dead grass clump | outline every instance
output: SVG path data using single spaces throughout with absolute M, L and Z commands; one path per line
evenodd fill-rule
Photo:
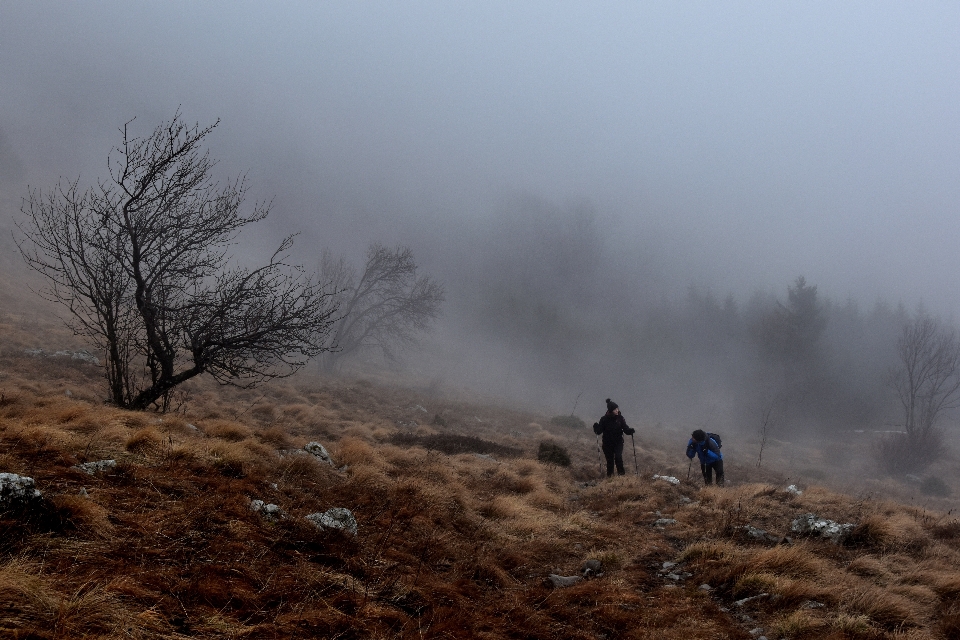
M 930 582 L 932 588 L 943 600 L 952 601 L 960 599 L 960 573 L 951 572 L 945 575 L 940 575 L 933 577 Z
M 203 429 L 207 436 L 217 438 L 231 442 L 239 442 L 253 436 L 253 431 L 247 426 L 234 422 L 222 420 L 211 420 L 203 424 Z
M 847 571 L 856 575 L 863 577 L 878 578 L 888 576 L 889 572 L 875 556 L 869 555 L 864 555 L 858 557 L 851 561 L 847 567 Z
M 164 439 L 161 433 L 155 427 L 152 426 L 140 429 L 127 439 L 124 446 L 129 452 L 141 455 L 148 455 L 156 453 L 161 449 Z
M 788 614 L 778 619 L 771 625 L 772 637 L 779 638 L 796 638 L 817 635 L 827 626 L 827 622 L 806 609 L 802 609 Z
M 277 408 L 275 404 L 271 403 L 260 403 L 253 406 L 250 410 L 250 414 L 256 419 L 265 422 L 271 422 L 276 419 L 277 412 Z
M 321 464 L 314 456 L 307 454 L 298 454 L 283 457 L 279 462 L 276 468 L 281 482 L 293 484 L 295 486 L 304 486 L 304 483 L 317 482 L 322 476 Z
M 741 597 L 757 595 L 761 593 L 773 593 L 779 591 L 778 587 L 780 583 L 778 576 L 768 572 L 746 572 L 736 580 L 733 586 L 732 592 L 735 597 Z
M 846 594 L 843 600 L 845 608 L 850 612 L 866 616 L 872 621 L 884 628 L 890 630 L 896 629 L 906 625 L 912 626 L 920 623 L 915 606 L 911 601 L 904 597 L 888 591 L 876 588 L 869 587 L 860 591 Z
M 955 518 L 945 522 L 939 522 L 933 525 L 930 530 L 933 536 L 939 540 L 953 540 L 960 539 L 960 519 Z
M 870 618 L 865 615 L 853 615 L 845 613 L 840 613 L 832 623 L 832 628 L 850 638 L 857 639 L 864 638 L 874 638 L 878 635 L 871 624 Z
M 884 550 L 891 546 L 895 540 L 895 535 L 889 517 L 878 514 L 874 514 L 866 517 L 853 529 L 845 540 L 845 544 L 855 547 Z
M 678 562 L 702 561 L 711 560 L 723 560 L 728 561 L 742 555 L 738 546 L 728 541 L 701 541 L 692 544 L 685 548 L 678 558 Z
M 545 487 L 540 487 L 527 494 L 526 498 L 528 503 L 534 507 L 540 509 L 553 512 L 560 511 L 564 506 L 566 502 L 565 497 L 551 491 Z
M 535 478 L 528 476 L 521 476 L 501 466 L 491 475 L 487 479 L 486 486 L 491 490 L 504 493 L 525 494 L 530 493 L 538 487 L 538 483 Z
M 335 457 L 337 461 L 352 466 L 365 466 L 376 465 L 383 462 L 383 458 L 378 454 L 377 450 L 368 443 L 358 438 L 352 437 L 345 437 L 337 444 Z
M 197 434 L 195 430 L 190 428 L 187 421 L 178 415 L 167 414 L 158 422 L 158 427 L 162 432 L 173 435 L 188 436 L 193 436 Z
M 51 502 L 55 507 L 60 518 L 68 523 L 73 528 L 85 534 L 95 538 L 104 539 L 111 537 L 115 528 L 110 521 L 108 511 L 88 497 L 84 497 L 77 495 L 61 495 L 51 498 Z
M 523 502 L 515 496 L 505 495 L 499 495 L 492 498 L 489 502 L 482 504 L 478 510 L 480 514 L 489 519 L 501 520 L 502 519 L 516 519 L 522 517 L 528 510 Z
M 94 416 L 86 414 L 80 416 L 63 426 L 70 431 L 82 434 L 90 434 L 94 433 L 101 428 L 101 421 Z
M 0 567 L 0 630 L 5 636 L 14 638 L 95 637 L 108 633 L 117 626 L 117 604 L 101 587 L 85 585 L 69 596 L 64 597 L 51 588 L 37 573 L 34 567 L 15 559 Z
M 196 447 L 186 443 L 175 443 L 165 451 L 165 460 L 169 463 L 188 463 L 195 460 L 199 457 Z
M 951 610 L 940 617 L 938 628 L 944 638 L 960 638 L 960 611 Z
M 27 629 L 41 629 L 56 608 L 56 596 L 37 575 L 35 568 L 23 561 L 15 559 L 0 566 L 0 610 L 0 631 L 12 633 Z
M 147 416 L 141 413 L 133 412 L 124 412 L 117 418 L 117 422 L 122 425 L 131 429 L 140 429 L 146 427 L 150 421 Z
M 256 470 L 263 470 L 263 460 L 244 443 L 229 442 L 214 442 L 208 450 L 208 456 L 216 470 L 223 476 L 233 478 L 241 478 Z
M 827 572 L 828 568 L 825 562 L 818 557 L 807 544 L 801 543 L 795 545 L 775 547 L 758 552 L 750 561 L 751 567 L 776 573 L 796 578 L 812 578 L 820 576 Z
M 274 425 L 266 429 L 260 430 L 257 434 L 261 441 L 277 449 L 291 449 L 294 445 L 289 433 L 278 425 Z

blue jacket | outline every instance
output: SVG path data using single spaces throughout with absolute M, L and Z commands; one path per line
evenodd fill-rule
M 707 437 L 705 441 L 701 443 L 696 441 L 691 438 L 688 443 L 686 453 L 687 457 L 692 459 L 695 455 L 699 457 L 701 464 L 711 464 L 723 458 L 722 453 L 713 438 Z

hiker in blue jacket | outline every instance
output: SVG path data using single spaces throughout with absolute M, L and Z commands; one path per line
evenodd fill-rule
M 619 475 L 626 475 L 622 456 L 624 445 L 623 434 L 632 435 L 636 431 L 627 425 L 616 403 L 606 398 L 607 412 L 599 421 L 593 425 L 594 430 L 597 435 L 602 435 L 602 448 L 607 464 L 607 477 L 612 477 L 615 464 Z
M 692 436 L 687 446 L 686 454 L 691 460 L 695 455 L 699 457 L 702 472 L 705 484 L 710 485 L 713 481 L 713 471 L 716 470 L 717 486 L 724 486 L 723 457 L 719 447 L 714 439 L 709 437 L 705 431 L 698 429 L 692 432 Z

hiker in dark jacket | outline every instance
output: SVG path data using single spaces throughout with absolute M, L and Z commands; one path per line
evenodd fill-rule
M 619 475 L 625 475 L 625 470 L 622 455 L 624 444 L 623 434 L 631 435 L 635 433 L 634 429 L 628 426 L 620 413 L 617 403 L 606 398 L 607 412 L 599 421 L 593 425 L 594 430 L 597 435 L 602 434 L 602 448 L 607 464 L 607 477 L 612 477 L 615 464 Z
M 724 486 L 723 457 L 719 447 L 714 439 L 709 437 L 703 430 L 698 429 L 692 432 L 692 436 L 688 443 L 686 453 L 687 457 L 691 459 L 696 455 L 699 459 L 705 484 L 710 485 L 713 481 L 713 471 L 716 470 L 717 486 Z

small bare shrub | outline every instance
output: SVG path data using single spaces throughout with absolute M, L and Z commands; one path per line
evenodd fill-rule
M 520 456 L 523 452 L 518 449 L 483 440 L 479 438 L 454 434 L 432 434 L 420 435 L 405 433 L 398 433 L 391 437 L 390 442 L 399 446 L 420 446 L 429 450 L 436 450 L 447 454 L 474 453 L 484 454 L 507 458 Z
M 921 471 L 939 458 L 945 449 L 945 439 L 941 430 L 931 429 L 924 433 L 916 433 L 911 437 L 906 434 L 891 434 L 878 441 L 874 446 L 874 454 L 880 468 L 892 475 L 899 475 Z
M 950 487 L 938 476 L 928 476 L 922 480 L 919 487 L 922 494 L 930 496 L 943 497 L 948 497 L 951 493 Z
M 537 459 L 544 463 L 557 465 L 563 467 L 569 467 L 571 463 L 569 452 L 565 448 L 558 444 L 550 442 L 544 441 L 539 444 Z

